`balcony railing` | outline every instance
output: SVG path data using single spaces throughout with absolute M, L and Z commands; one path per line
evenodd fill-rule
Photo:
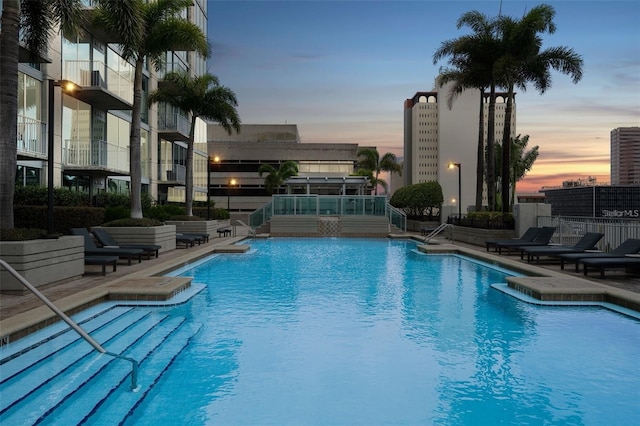
M 118 71 L 108 66 L 104 63 L 100 61 L 76 60 L 66 60 L 64 63 L 64 78 L 72 81 L 82 87 L 101 87 L 105 89 L 129 103 L 133 103 L 133 81 L 132 74 L 133 70 L 127 71 Z
M 169 132 L 177 132 L 185 136 L 189 136 L 191 125 L 190 121 L 185 117 L 178 113 L 167 113 L 163 114 L 159 113 L 158 116 L 158 131 Z
M 129 149 L 108 143 L 103 140 L 70 140 L 68 139 L 64 141 L 63 150 L 63 163 L 68 166 L 93 167 L 125 172 L 129 172 Z
M 40 157 L 45 157 L 47 154 L 46 129 L 46 125 L 40 121 L 20 115 L 18 115 L 17 142 L 17 149 L 19 153 Z
M 175 182 L 178 184 L 186 184 L 186 167 L 183 165 L 173 164 L 171 169 L 166 169 L 165 171 L 166 177 L 166 181 Z
M 182 72 L 184 73 L 188 71 L 186 65 L 178 61 L 173 62 L 166 62 L 161 70 L 157 72 L 157 78 L 162 81 L 166 75 L 171 72 Z

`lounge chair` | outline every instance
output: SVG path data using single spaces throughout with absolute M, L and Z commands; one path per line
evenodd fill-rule
M 606 258 L 610 259 L 617 258 L 622 258 L 629 254 L 636 254 L 640 252 L 640 239 L 627 239 L 617 247 L 608 253 L 603 252 L 587 253 L 589 252 L 581 253 L 569 253 L 556 255 L 560 258 L 560 265 L 563 270 L 565 263 L 575 263 L 575 272 L 579 272 L 579 265 L 584 259 L 601 258 Z
M 176 244 L 184 244 L 186 249 L 187 248 L 195 246 L 196 238 L 191 236 L 186 236 L 182 234 L 176 234 Z
M 604 273 L 605 269 L 625 268 L 628 269 L 636 269 L 640 272 L 640 257 L 632 257 L 624 256 L 626 257 L 600 258 L 591 258 L 581 259 L 584 269 L 584 276 L 588 275 L 588 269 L 591 268 L 596 269 L 600 271 L 600 278 L 604 278 Z
M 495 244 L 497 248 L 499 254 L 502 254 L 502 249 L 507 249 L 510 255 L 512 250 L 522 251 L 524 247 L 539 246 L 546 246 L 550 242 L 553 235 L 555 231 L 555 227 L 541 227 L 538 231 L 535 237 L 532 241 L 528 242 L 511 242 L 509 241 Z
M 84 256 L 84 265 L 98 265 L 102 266 L 102 275 L 105 276 L 106 274 L 106 266 L 112 265 L 114 273 L 117 269 L 118 256 Z
M 489 251 L 490 247 L 494 247 L 495 251 L 497 251 L 497 244 L 505 242 L 517 242 L 515 241 L 524 242 L 528 242 L 533 241 L 537 234 L 540 228 L 536 227 L 529 227 L 521 237 L 507 240 L 489 240 L 485 241 L 486 246 L 486 250 Z
M 532 259 L 539 261 L 540 256 L 551 256 L 556 254 L 569 253 L 581 253 L 587 250 L 593 250 L 598 242 L 605 235 L 601 233 L 588 232 L 583 236 L 572 246 L 561 245 L 553 246 L 542 246 L 524 247 L 520 254 L 522 259 L 525 253 L 527 254 L 527 261 L 530 263 Z
M 150 245 L 140 244 L 120 243 L 115 240 L 108 231 L 104 228 L 96 228 L 91 230 L 91 232 L 96 238 L 101 245 L 107 248 L 129 248 L 138 249 L 142 249 L 149 260 L 153 254 L 158 259 L 159 251 L 162 247 L 159 245 L 148 244 Z
M 128 260 L 128 264 L 131 265 L 133 258 L 137 258 L 140 264 L 142 260 L 143 250 L 139 249 L 111 248 L 105 248 L 97 247 L 89 231 L 85 228 L 71 228 L 71 234 L 85 237 L 84 238 L 85 256 L 117 256 L 120 258 L 124 258 Z
M 209 234 L 205 233 L 179 233 L 176 235 L 181 235 L 181 236 L 194 238 L 194 241 L 198 243 L 199 245 L 205 242 L 209 242 Z

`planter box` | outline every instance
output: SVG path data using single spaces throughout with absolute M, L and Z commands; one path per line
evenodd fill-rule
M 80 236 L 64 236 L 58 239 L 44 239 L 25 241 L 0 241 L 0 257 L 9 264 L 28 281 L 34 286 L 37 287 L 63 280 L 79 277 L 84 273 L 84 239 Z M 3 269 L 0 272 L 0 292 L 10 294 L 23 294 L 29 291 L 7 271 Z
M 216 235 L 216 231 L 220 226 L 217 220 L 204 220 L 200 221 L 166 221 L 165 223 L 168 225 L 174 225 L 177 233 L 186 233 L 209 234 L 210 237 L 214 237 Z
M 114 239 L 120 243 L 139 244 L 154 244 L 162 247 L 158 252 L 163 252 L 176 249 L 176 229 L 175 225 L 165 225 L 161 226 L 139 227 L 104 227 Z
M 487 229 L 458 226 L 454 225 L 453 235 L 454 240 L 484 247 L 486 240 L 497 240 L 508 239 L 517 237 L 514 230 Z M 449 231 L 444 231 L 443 235 L 449 235 Z

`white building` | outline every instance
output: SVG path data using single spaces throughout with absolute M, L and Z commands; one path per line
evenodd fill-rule
M 444 200 L 443 209 L 446 214 L 458 211 L 458 170 L 448 168 L 449 163 L 459 163 L 461 168 L 461 180 L 460 184 L 463 214 L 475 205 L 478 136 L 480 92 L 476 90 L 466 90 L 456 97 L 451 108 L 447 107 L 451 84 L 440 87 L 436 80 L 434 90 L 427 92 L 419 92 L 404 102 L 404 165 L 403 174 L 406 185 L 431 181 L 438 181 L 443 189 Z M 496 97 L 495 124 L 495 143 L 501 143 L 504 124 L 506 93 L 499 93 Z M 489 94 L 485 93 L 483 101 L 485 137 L 486 142 L 489 101 Z M 512 136 L 516 134 L 516 106 L 514 101 L 511 132 Z M 486 205 L 486 182 L 482 202 Z

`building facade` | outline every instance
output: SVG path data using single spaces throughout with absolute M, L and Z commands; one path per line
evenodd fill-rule
M 594 184 L 581 186 L 566 186 L 555 188 L 543 188 L 546 203 L 551 205 L 551 215 L 556 216 L 600 217 L 609 218 L 640 219 L 640 185 L 598 185 Z
M 437 79 L 432 91 L 418 92 L 404 102 L 404 164 L 403 174 L 406 185 L 438 180 L 443 189 L 444 200 L 443 209 L 456 212 L 461 201 L 463 214 L 475 205 L 477 158 L 480 94 L 479 90 L 466 90 L 457 95 L 449 109 L 450 83 L 441 87 Z M 505 116 L 506 93 L 498 93 L 496 97 L 495 122 L 495 139 L 498 144 L 502 139 Z M 484 116 L 484 134 L 486 144 L 489 103 L 489 94 L 484 95 L 482 104 Z M 514 99 L 511 129 L 511 136 L 516 135 L 516 105 Z M 447 167 L 451 163 L 460 164 L 460 182 L 458 182 L 458 172 Z M 486 204 L 486 182 L 483 199 Z M 460 185 L 461 200 L 457 200 Z
M 29 63 L 26 59 L 19 64 L 17 163 L 16 185 L 47 184 L 48 156 L 53 155 L 53 184 L 94 195 L 101 191 L 128 192 L 130 185 L 129 143 L 133 100 L 133 86 L 134 66 L 120 55 L 120 47 L 101 31 L 88 25 L 76 38 L 58 33 L 51 38 L 46 60 L 41 63 Z M 162 71 L 157 72 L 150 63 L 143 71 L 143 100 L 141 134 L 142 191 L 161 203 L 171 197 L 184 199 L 186 145 L 189 135 L 190 118 L 168 105 L 147 105 L 146 100 L 168 71 L 187 71 L 193 76 L 204 74 L 207 68 L 206 59 L 195 52 L 166 52 Z M 195 132 L 195 149 L 194 172 L 195 200 L 206 200 L 206 123 L 198 119 Z M 206 35 L 207 21 L 207 1 L 195 0 L 181 15 L 197 25 Z M 74 82 L 78 90 L 66 91 L 62 82 Z M 48 152 L 49 136 L 53 138 L 53 152 Z
M 284 161 L 293 161 L 297 163 L 300 177 L 342 178 L 353 174 L 356 168 L 358 145 L 350 143 L 302 143 L 296 125 L 260 125 L 242 124 L 240 132 L 229 135 L 219 124 L 209 124 L 207 137 L 209 158 L 219 160 L 211 163 L 210 175 L 211 195 L 217 207 L 226 208 L 233 212 L 244 211 L 253 211 L 271 200 L 271 195 L 265 188 L 265 174 L 261 177 L 258 171 L 261 165 L 270 164 L 277 170 Z M 325 186 L 316 193 L 323 195 L 322 190 L 331 191 L 332 186 Z M 284 194 L 286 190 L 284 185 L 280 190 Z M 340 187 L 336 186 L 336 195 Z
M 619 185 L 640 184 L 640 127 L 621 127 L 612 130 L 610 136 L 611 164 L 610 169 L 612 185 Z

